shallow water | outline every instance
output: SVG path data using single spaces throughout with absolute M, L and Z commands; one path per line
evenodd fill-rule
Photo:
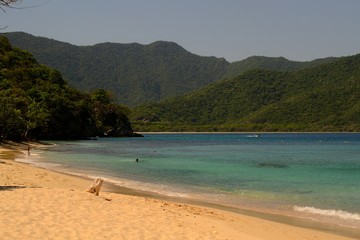
M 143 138 L 106 138 L 95 141 L 56 141 L 55 145 L 33 154 L 29 160 L 47 167 L 86 176 L 100 176 L 118 185 L 149 192 L 204 201 L 236 207 L 310 218 L 353 227 L 360 228 L 360 134 L 263 134 L 259 137 L 245 134 L 148 134 Z

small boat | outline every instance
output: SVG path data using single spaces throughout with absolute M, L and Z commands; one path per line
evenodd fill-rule
M 250 134 L 252 135 L 248 135 L 245 137 L 252 138 L 258 138 L 262 136 L 259 134 Z

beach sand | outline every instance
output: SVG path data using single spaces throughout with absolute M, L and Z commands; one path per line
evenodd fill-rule
M 80 178 L 47 170 L 11 160 L 15 155 L 27 154 L 25 145 L 18 144 L 8 148 L 0 147 L 0 239 L 127 239 L 157 239 L 199 239 L 258 240 L 262 239 L 287 240 L 313 239 L 320 240 L 337 240 L 354 239 L 311 229 L 298 227 L 254 217 L 210 208 L 138 196 L 131 196 L 109 192 L 110 188 L 104 187 L 98 196 L 85 192 L 86 188 L 91 184 L 92 180 Z

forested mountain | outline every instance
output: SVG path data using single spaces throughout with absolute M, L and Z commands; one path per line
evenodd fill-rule
M 133 112 L 132 120 L 136 121 L 135 128 L 142 131 L 360 131 L 360 55 L 344 57 L 334 62 L 311 68 L 288 72 L 284 72 L 269 70 L 250 70 L 235 78 L 226 79 L 181 97 L 169 99 L 156 104 L 149 104 L 137 107 Z
M 134 135 L 127 115 L 130 111 L 126 107 L 120 106 L 113 103 L 109 94 L 104 90 L 99 90 L 95 91 L 91 94 L 84 94 L 73 88 L 68 86 L 62 76 L 57 70 L 38 64 L 31 54 L 27 52 L 11 46 L 7 38 L 0 36 L 0 141 L 3 139 L 18 140 L 29 139 L 76 139 L 94 136 L 129 136 Z
M 114 92 L 119 102 L 130 105 L 134 105 L 150 101 L 156 101 L 170 96 L 179 95 L 201 87 L 220 79 L 225 73 L 229 63 L 224 60 L 213 57 L 202 57 L 192 54 L 173 42 L 155 42 L 149 45 L 104 43 L 91 46 L 77 46 L 57 41 L 22 33 L 7 33 L 6 35 L 14 45 L 31 52 L 39 62 L 58 69 L 71 84 L 81 90 L 89 91 L 98 88 L 110 90 Z
M 104 43 L 91 46 L 77 46 L 62 42 L 19 32 L 2 34 L 9 38 L 12 44 L 32 53 L 39 62 L 59 70 L 68 81 L 70 85 L 84 91 L 89 91 L 99 88 L 105 89 L 113 92 L 118 102 L 133 106 L 148 102 L 155 102 L 173 96 L 178 96 L 200 88 L 226 77 L 234 77 L 247 70 L 256 68 L 269 69 L 284 71 L 293 70 L 315 65 L 334 60 L 332 58 L 307 62 L 298 62 L 290 61 L 284 58 L 252 57 L 238 62 L 230 63 L 223 58 L 207 57 L 198 56 L 187 51 L 175 43 L 159 41 L 148 45 L 142 45 L 134 43 L 129 44 Z
M 314 61 L 302 62 L 290 61 L 283 57 L 274 57 L 256 56 L 252 56 L 240 61 L 234 62 L 229 66 L 225 75 L 224 78 L 229 77 L 235 77 L 244 72 L 251 69 L 262 69 L 282 71 L 289 71 L 298 70 L 306 68 L 313 67 L 323 64 L 333 62 L 338 58 L 331 57 L 320 59 L 312 60 Z
M 173 42 L 156 42 L 148 45 L 107 43 L 81 47 L 23 33 L 7 33 L 13 43 L 34 53 L 37 59 L 58 69 L 62 72 L 38 64 L 31 54 L 12 47 L 4 36 L 0 38 L 0 138 L 77 138 L 96 135 L 124 135 L 133 133 L 127 117 L 129 109 L 114 104 L 109 94 L 104 90 L 98 90 L 90 94 L 83 94 L 67 85 L 61 74 L 64 74 L 73 86 L 89 91 L 100 88 L 111 90 L 121 102 L 135 105 L 174 96 L 158 103 L 142 105 L 134 109 L 132 116 L 138 130 L 147 131 L 319 131 L 360 131 L 360 55 L 340 58 L 321 59 L 310 62 L 293 62 L 284 58 L 250 57 L 242 61 L 232 63 L 213 57 L 201 57 L 190 53 Z M 189 92 L 182 96 L 178 95 Z

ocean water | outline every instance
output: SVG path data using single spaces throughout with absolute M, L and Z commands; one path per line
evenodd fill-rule
M 92 141 L 54 141 L 50 147 L 34 150 L 27 161 L 57 170 L 79 175 L 104 178 L 108 181 L 121 186 L 168 196 L 201 201 L 239 208 L 313 219 L 360 229 L 360 134 L 340 133 L 331 133 L 273 134 L 267 133 L 258 137 L 246 134 L 146 134 L 144 138 L 102 138 Z

